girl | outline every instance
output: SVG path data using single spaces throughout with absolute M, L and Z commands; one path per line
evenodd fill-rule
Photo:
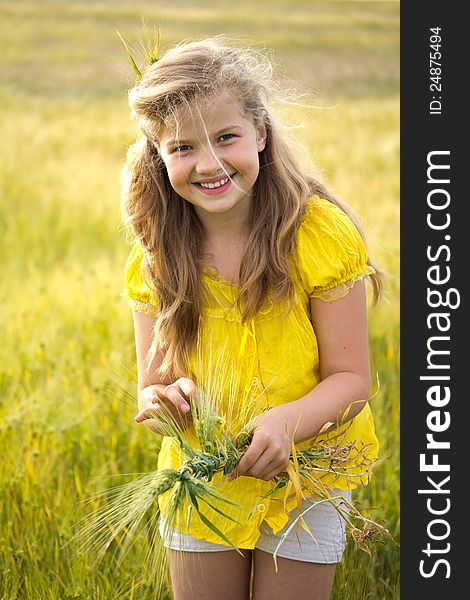
M 128 97 L 144 137 L 131 147 L 123 173 L 123 215 L 136 240 L 126 265 L 126 296 L 133 310 L 138 368 L 138 414 L 134 419 L 156 429 L 151 416 L 160 409 L 169 408 L 178 424 L 191 430 L 190 404 L 200 379 L 217 375 L 238 403 L 257 398 L 261 415 L 250 445 L 235 470 L 217 483 L 218 489 L 237 504 L 236 520 L 226 520 L 213 510 L 211 517 L 242 552 L 237 553 L 196 517 L 172 530 L 162 541 L 170 550 L 170 572 L 175 599 L 200 598 L 247 600 L 251 592 L 255 600 L 285 598 L 286 591 L 298 598 L 328 599 L 330 595 L 336 564 L 340 561 L 345 542 L 343 521 L 329 504 L 319 504 L 304 517 L 315 539 L 301 529 L 285 541 L 279 553 L 277 573 L 271 557 L 289 520 L 280 497 L 274 495 L 257 504 L 272 486 L 272 479 L 287 467 L 292 440 L 301 447 L 315 436 L 341 436 L 355 443 L 358 453 L 373 461 L 378 450 L 368 399 L 370 387 L 365 284 L 366 277 L 372 284 L 375 302 L 381 294 L 382 276 L 369 260 L 357 222 L 350 210 L 320 183 L 303 172 L 277 126 L 267 102 L 272 92 L 271 65 L 254 51 L 233 47 L 219 38 L 177 45 L 147 69 Z M 174 439 L 164 437 L 159 458 L 159 469 L 177 467 L 180 459 Z M 355 481 L 339 477 L 328 483 L 347 499 Z M 168 505 L 163 497 L 160 502 L 163 525 Z M 219 509 L 231 515 L 232 507 L 223 504 Z M 363 482 L 358 468 L 356 483 Z

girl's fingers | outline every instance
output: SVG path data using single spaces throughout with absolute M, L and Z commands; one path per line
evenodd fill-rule
M 134 418 L 135 422 L 137 422 L 138 423 L 151 418 L 159 408 L 160 408 L 158 404 L 154 404 L 151 408 L 147 407 L 147 408 L 141 410 Z
M 149 403 L 157 403 L 165 398 L 163 391 L 160 386 L 154 385 L 142 389 L 139 394 L 140 398 Z
M 289 459 L 288 454 L 286 457 L 280 444 L 273 443 L 271 437 L 264 434 L 255 432 L 252 442 L 245 452 L 236 468 L 228 475 L 227 480 L 232 481 L 236 478 L 243 475 L 255 477 L 267 481 L 284 469 Z
M 255 465 L 267 447 L 259 445 L 253 442 L 252 443 L 245 452 L 242 457 L 236 468 L 230 473 L 228 477 L 228 481 L 231 481 L 237 477 L 244 475 Z
M 198 391 L 195 384 L 191 379 L 185 378 L 180 378 L 175 382 L 165 387 L 161 385 L 152 385 L 145 388 L 140 392 L 141 400 L 150 405 L 138 413 L 133 419 L 138 423 L 154 417 L 156 410 L 160 410 L 165 409 L 169 410 L 171 405 L 183 413 L 187 413 L 191 410 L 187 399 Z
M 264 474 L 259 477 L 261 479 L 266 481 L 270 481 L 272 479 L 282 471 L 284 469 L 280 466 L 278 464 L 275 468 Z
M 263 480 L 267 481 L 269 480 L 282 470 L 282 465 L 280 464 L 278 459 L 265 459 L 263 454 L 260 460 L 247 471 L 245 475 L 254 477 Z
M 261 467 L 257 464 L 252 467 L 244 472 L 239 472 L 235 470 L 227 476 L 227 481 L 232 481 L 236 478 L 243 475 L 257 478 L 266 481 L 270 480 L 277 475 L 283 470 L 283 466 L 276 461 L 271 461 L 266 465 Z
M 276 463 L 272 456 L 269 452 L 265 451 L 253 465 L 248 469 L 246 474 L 258 478 L 263 479 L 263 474 L 271 471 Z
M 167 400 L 179 410 L 183 412 L 188 412 L 190 407 L 188 401 L 190 397 L 197 392 L 197 388 L 194 382 L 188 378 L 179 378 L 178 380 L 167 386 L 159 385 L 152 385 L 145 388 L 140 392 L 140 395 L 143 400 L 152 403 L 158 403 Z
M 197 392 L 197 388 L 195 384 L 191 379 L 187 378 L 179 378 L 175 383 L 179 388 L 184 395 L 188 398 L 193 395 Z
M 190 408 L 188 401 L 191 395 L 195 394 L 197 392 L 197 388 L 194 382 L 188 378 L 179 378 L 176 382 L 166 387 L 163 392 L 168 399 L 180 410 L 183 412 L 188 412 Z
M 260 468 L 256 468 L 256 477 L 263 480 L 268 481 L 285 469 L 285 464 L 279 460 L 279 457 L 275 457 L 270 461 L 266 464 Z M 258 465 L 255 466 L 258 467 Z
M 188 412 L 190 408 L 189 404 L 183 396 L 179 387 L 175 383 L 168 386 L 164 389 L 164 393 L 166 398 L 179 410 L 183 412 Z

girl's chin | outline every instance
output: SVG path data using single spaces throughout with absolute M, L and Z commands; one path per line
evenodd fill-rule
M 248 210 L 248 205 L 245 201 L 246 197 L 239 199 L 235 199 L 228 197 L 222 197 L 218 198 L 213 197 L 205 199 L 207 201 L 193 202 L 196 212 L 201 211 L 202 214 L 210 214 L 215 215 L 220 214 L 227 214 L 234 211 L 238 216 L 239 212 L 242 219 L 244 212 Z

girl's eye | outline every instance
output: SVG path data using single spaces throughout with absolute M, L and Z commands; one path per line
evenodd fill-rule
M 184 144 L 174 148 L 173 152 L 180 153 L 185 152 L 191 149 L 190 145 Z
M 223 135 L 219 137 L 219 141 L 226 141 L 231 139 L 235 137 L 235 135 L 230 133 L 226 133 L 228 134 L 223 134 Z

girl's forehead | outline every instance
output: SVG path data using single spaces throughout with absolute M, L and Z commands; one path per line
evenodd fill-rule
M 175 136 L 179 138 L 188 137 L 192 134 L 200 135 L 223 129 L 232 125 L 239 125 L 248 120 L 242 109 L 242 106 L 240 101 L 226 94 L 213 98 L 206 98 L 179 106 L 165 123 L 161 130 L 160 138 L 169 135 Z

